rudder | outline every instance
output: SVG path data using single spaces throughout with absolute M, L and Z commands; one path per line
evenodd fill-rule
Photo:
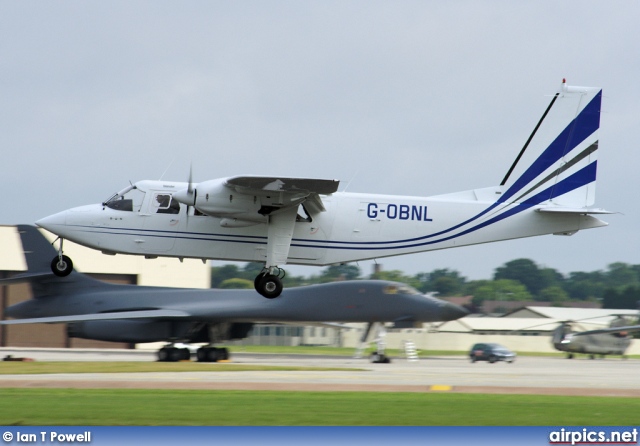
M 556 94 L 501 184 L 503 189 L 499 202 L 506 203 L 519 203 L 546 204 L 579 208 L 591 206 L 595 199 L 595 185 L 597 165 L 598 134 L 600 119 L 602 91 L 598 88 L 586 87 L 569 87 L 564 80 L 560 90 Z

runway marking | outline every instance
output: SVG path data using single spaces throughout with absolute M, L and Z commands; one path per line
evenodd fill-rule
M 452 386 L 448 385 L 431 385 L 429 388 L 430 391 L 450 391 L 454 388 Z

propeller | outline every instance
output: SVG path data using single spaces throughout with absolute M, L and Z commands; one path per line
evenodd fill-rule
M 187 219 L 189 215 L 189 207 L 195 206 L 197 197 L 197 189 L 194 187 L 192 179 L 192 166 L 191 164 L 189 173 L 188 184 L 188 188 L 177 191 L 173 194 L 173 198 L 179 202 L 187 206 Z

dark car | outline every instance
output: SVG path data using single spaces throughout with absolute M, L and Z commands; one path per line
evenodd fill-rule
M 471 362 L 482 361 L 487 361 L 494 364 L 497 361 L 505 361 L 511 364 L 516 358 L 516 354 L 500 344 L 492 343 L 478 343 L 473 346 L 469 354 Z

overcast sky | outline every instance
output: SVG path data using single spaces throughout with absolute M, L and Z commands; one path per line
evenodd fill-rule
M 401 269 L 411 274 L 441 268 L 455 269 L 469 279 L 491 278 L 494 269 L 515 258 L 526 258 L 561 272 L 603 270 L 612 262 L 640 263 L 639 211 L 640 125 L 640 1 L 350 1 L 102 1 L 0 1 L 0 185 L 4 195 L 0 224 L 28 223 L 71 207 L 102 201 L 132 181 L 147 179 L 186 180 L 192 162 L 194 182 L 240 174 L 279 175 L 340 179 L 348 191 L 423 196 L 498 185 L 565 76 L 569 84 L 602 87 L 603 94 L 596 206 L 621 213 L 606 217 L 609 227 L 580 232 L 572 237 L 546 236 L 379 260 L 386 269 Z M 368 274 L 373 262 L 361 262 L 359 266 Z M 307 275 L 319 269 L 292 269 Z

